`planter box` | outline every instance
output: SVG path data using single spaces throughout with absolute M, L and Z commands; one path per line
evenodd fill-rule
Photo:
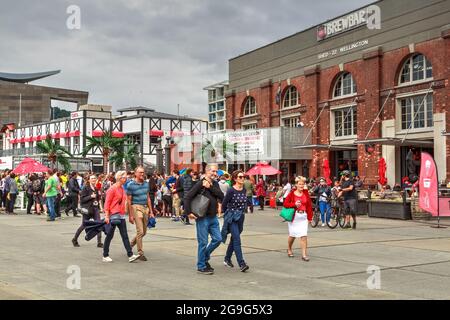
M 408 201 L 404 207 L 403 202 L 395 202 L 387 200 L 367 200 L 368 210 L 368 217 L 386 218 L 393 219 L 410 220 L 412 219 L 411 214 L 411 205 Z

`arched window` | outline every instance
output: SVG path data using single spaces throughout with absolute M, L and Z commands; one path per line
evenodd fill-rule
M 425 79 L 432 78 L 432 66 L 430 62 L 424 55 L 420 54 L 415 54 L 406 60 L 401 70 L 400 75 L 399 83 L 401 84 L 406 83 L 423 80 Z
M 350 72 L 345 72 L 340 75 L 336 81 L 335 88 L 334 86 L 333 98 L 347 96 L 352 95 L 357 93 L 356 83 L 355 82 Z
M 248 97 L 245 103 L 244 108 L 244 116 L 247 116 L 256 114 L 256 103 L 254 98 L 250 96 L 251 97 Z
M 290 86 L 286 91 L 283 101 L 283 108 L 287 108 L 297 106 L 299 103 L 299 94 L 297 88 L 294 86 Z

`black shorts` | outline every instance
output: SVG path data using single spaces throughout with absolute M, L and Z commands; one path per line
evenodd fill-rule
M 357 200 L 355 199 L 347 199 L 349 200 L 344 200 L 344 203 L 345 215 L 353 215 L 357 213 Z

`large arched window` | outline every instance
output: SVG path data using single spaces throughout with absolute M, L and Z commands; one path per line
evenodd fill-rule
M 299 94 L 297 88 L 294 86 L 290 86 L 286 91 L 285 95 L 284 96 L 282 107 L 285 108 L 293 107 L 298 105 L 299 103 Z
M 420 54 L 415 54 L 406 60 L 404 64 L 401 69 L 399 82 L 400 84 L 412 82 L 432 78 L 432 66 L 430 62 L 424 55 Z
M 256 103 L 254 98 L 250 96 L 246 99 L 246 101 L 244 107 L 244 116 L 247 116 L 256 114 Z
M 355 82 L 350 72 L 344 72 L 337 78 L 333 93 L 333 98 L 347 96 L 353 95 L 357 93 L 356 83 Z

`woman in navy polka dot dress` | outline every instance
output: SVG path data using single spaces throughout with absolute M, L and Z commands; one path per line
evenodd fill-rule
M 243 227 L 248 204 L 248 199 L 246 195 L 246 191 L 243 186 L 244 182 L 244 173 L 239 170 L 232 173 L 232 181 L 233 187 L 228 189 L 222 204 L 222 209 L 224 213 L 224 224 L 222 230 L 222 234 L 223 242 L 226 242 L 227 233 L 231 233 L 231 238 L 224 261 L 224 265 L 233 269 L 234 266 L 231 260 L 233 252 L 235 253 L 241 272 L 248 271 L 249 267 L 244 260 L 241 245 L 241 239 L 240 235 L 243 231 Z

